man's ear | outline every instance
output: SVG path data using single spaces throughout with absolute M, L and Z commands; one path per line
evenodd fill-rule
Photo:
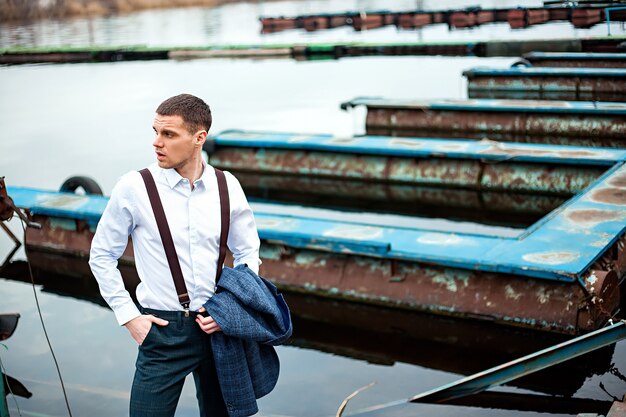
M 205 141 L 207 137 L 207 131 L 205 130 L 200 130 L 202 131 L 198 131 L 195 135 L 195 143 L 201 146 Z

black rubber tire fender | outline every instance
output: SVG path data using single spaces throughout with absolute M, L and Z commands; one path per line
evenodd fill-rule
M 85 190 L 86 194 L 93 195 L 103 195 L 102 190 L 95 180 L 89 177 L 85 176 L 74 176 L 65 180 L 61 186 L 59 191 L 64 192 L 74 192 L 80 187 Z
M 512 64 L 511 63 L 511 68 L 518 67 L 533 67 L 532 63 L 528 60 L 524 58 L 519 58 L 519 59 Z

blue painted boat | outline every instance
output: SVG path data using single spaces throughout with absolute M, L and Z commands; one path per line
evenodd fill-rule
M 501 139 L 505 141 L 515 141 L 545 143 L 551 143 L 554 137 L 559 144 L 573 144 L 578 142 L 570 142 L 570 137 L 588 146 L 617 147 L 626 147 L 623 142 L 626 137 L 626 103 L 569 101 L 482 99 L 456 100 L 407 100 L 361 97 L 344 103 L 340 106 L 345 109 L 363 105 L 367 108 L 366 134 L 371 135 L 428 137 L 446 137 L 452 135 L 473 138 Z
M 616 53 L 586 52 L 537 52 L 524 53 L 523 57 L 527 62 L 533 66 L 552 67 L 566 67 L 571 68 L 576 67 L 593 68 L 591 67 L 602 68 L 626 68 L 626 54 L 617 52 Z
M 463 74 L 469 78 L 480 76 L 492 76 L 496 77 L 513 76 L 542 77 L 573 77 L 616 78 L 622 79 L 626 78 L 626 69 L 618 68 L 574 68 L 552 67 L 529 67 L 513 66 L 508 68 L 477 67 L 464 71 Z
M 287 202 L 323 207 L 437 218 L 444 218 L 521 228 L 526 228 L 588 186 L 609 167 L 626 156 L 626 150 L 603 148 L 590 149 L 582 147 L 508 143 L 484 141 L 362 136 L 356 137 L 335 137 L 331 135 L 229 130 L 216 135 L 205 143 L 212 165 L 236 173 L 249 198 Z
M 480 67 L 470 69 L 463 72 L 468 81 L 468 97 L 473 98 L 510 99 L 553 100 L 584 101 L 620 102 L 626 101 L 626 68 L 575 68 L 553 67 L 524 67 L 514 66 L 510 68 L 502 68 Z
M 325 213 L 319 215 L 289 213 L 278 206 L 254 206 L 255 216 L 262 243 L 263 273 L 285 289 L 316 294 L 321 296 L 396 306 L 441 314 L 475 318 L 565 333 L 574 333 L 597 329 L 620 306 L 619 281 L 626 273 L 626 168 L 623 150 L 590 150 L 578 165 L 595 164 L 602 166 L 605 172 L 561 206 L 516 236 L 502 236 L 410 226 L 391 226 L 349 217 L 337 218 Z M 58 252 L 84 259 L 88 251 L 89 241 L 108 199 L 101 196 L 87 196 L 10 186 L 7 191 L 18 205 L 27 209 L 43 226 L 42 230 L 28 229 L 25 241 L 31 251 Z M 336 144 L 326 136 L 283 136 L 282 140 L 267 134 L 248 135 L 245 139 L 235 139 L 235 132 L 226 132 L 216 138 L 217 145 L 292 146 L 309 146 L 316 149 L 327 145 L 336 150 L 354 152 L 358 143 Z M 559 155 L 559 149 L 540 154 L 536 145 L 505 144 L 521 152 L 519 156 L 536 164 L 560 159 L 575 164 L 575 153 Z M 449 149 L 442 159 L 460 157 L 501 159 L 503 155 L 485 151 L 490 146 L 470 141 L 465 149 Z M 427 159 L 432 157 L 441 141 L 425 142 L 424 148 L 407 146 L 383 151 L 405 153 Z M 363 138 L 360 149 L 381 150 L 376 138 Z M 121 259 L 128 264 L 133 262 L 132 249 Z M 329 141 L 326 145 L 315 142 L 321 139 Z
M 626 116 L 626 103 L 567 102 L 557 101 L 538 101 L 530 100 L 526 101 L 478 99 L 474 100 L 461 100 L 451 99 L 429 100 L 391 99 L 376 97 L 359 97 L 343 103 L 340 106 L 345 109 L 362 105 L 371 108 L 387 108 L 410 109 L 418 108 L 429 110 L 440 110 L 470 112 L 493 112 L 498 113 L 505 112 L 518 113 L 516 112 L 562 114 L 582 114 L 592 116 Z

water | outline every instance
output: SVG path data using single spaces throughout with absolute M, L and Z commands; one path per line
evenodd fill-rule
M 121 174 L 144 167 L 153 161 L 151 124 L 155 107 L 166 97 L 187 91 L 207 99 L 215 115 L 212 133 L 231 128 L 350 135 L 362 128 L 362 121 L 339 109 L 339 103 L 359 95 L 407 98 L 466 98 L 466 84 L 460 72 L 475 65 L 508 66 L 514 58 L 434 57 L 365 57 L 323 62 L 297 62 L 290 60 L 201 60 L 0 67 L 0 123 L 4 133 L 0 141 L 0 171 L 10 185 L 57 189 L 68 176 L 89 175 L 97 181 L 107 195 Z M 283 370 L 276 390 L 260 402 L 262 415 L 304 416 L 332 416 L 343 399 L 357 388 L 375 380 L 378 384 L 349 403 L 350 410 L 404 398 L 554 343 L 554 337 L 408 313 L 325 302 L 289 294 L 288 299 L 294 310 L 295 329 L 293 345 L 278 348 Z M 116 17 L 39 22 L 21 26 L 0 26 L 0 47 L 17 46 L 145 44 L 152 45 L 203 45 L 209 43 L 260 43 L 359 40 L 383 41 L 410 40 L 498 39 L 603 35 L 607 27 L 600 25 L 588 30 L 573 29 L 568 23 L 548 24 L 514 32 L 505 24 L 487 25 L 469 30 L 448 32 L 441 24 L 413 32 L 385 28 L 358 33 L 346 28 L 308 34 L 297 30 L 260 37 L 258 16 L 361 9 L 392 8 L 384 2 L 331 0 L 227 5 L 214 9 L 188 9 L 172 11 L 149 11 Z M 124 328 L 118 327 L 111 311 L 102 305 L 92 279 L 80 271 L 86 267 L 83 261 L 74 274 L 59 275 L 37 270 L 37 292 L 46 324 L 63 373 L 74 415 L 111 416 L 126 415 L 136 347 Z M 0 311 L 18 311 L 22 316 L 16 333 L 0 347 L 0 358 L 8 373 L 22 382 L 34 393 L 32 399 L 17 399 L 21 415 L 66 416 L 54 365 L 39 323 L 32 288 L 23 267 L 16 273 L 5 272 L 0 281 Z M 598 384 L 617 397 L 624 395 L 625 382 L 609 372 L 611 363 L 624 374 L 626 370 L 626 342 L 594 355 L 502 391 L 520 395 L 562 395 L 579 410 L 585 405 L 574 399 L 611 400 Z M 412 404 L 376 414 L 405 416 L 423 414 L 477 416 L 508 416 L 522 413 L 499 406 L 488 408 Z M 197 415 L 193 385 L 187 381 L 177 415 Z M 522 415 L 575 415 L 576 411 L 562 409 L 529 411 Z M 8 253 L 12 242 L 0 232 L 0 259 Z M 452 7 L 463 2 L 424 2 L 424 7 Z M 394 2 L 394 11 L 417 7 L 414 1 Z M 9 227 L 21 238 L 20 225 L 14 220 Z M 624 33 L 621 24 L 614 24 L 613 33 Z M 8 398 L 13 415 L 18 415 L 12 398 Z M 15 258 L 24 259 L 23 250 Z
M 552 336 L 404 312 L 325 301 L 287 293 L 287 299 L 293 309 L 295 332 L 290 346 L 278 347 L 282 371 L 275 392 L 260 401 L 261 415 L 304 416 L 332 416 L 341 401 L 355 389 L 374 381 L 378 384 L 350 402 L 349 411 L 404 398 L 560 341 Z M 117 325 L 110 310 L 103 306 L 91 277 L 63 276 L 35 270 L 37 284 L 36 289 L 51 340 L 61 368 L 74 415 L 107 416 L 126 414 L 136 346 L 125 330 Z M 55 369 L 40 324 L 31 286 L 28 282 L 27 268 L 22 267 L 16 272 L 4 272 L 12 280 L 0 279 L 3 311 L 19 311 L 22 316 L 15 334 L 5 342 L 7 347 L 0 356 L 8 374 L 20 380 L 34 395 L 31 399 L 17 398 L 17 406 L 11 399 L 10 406 L 15 413 L 18 407 L 23 415 L 64 416 L 64 404 Z M 515 386 L 497 390 L 512 393 L 513 397 L 551 394 L 574 398 L 565 402 L 586 404 L 578 398 L 606 401 L 610 398 L 598 387 L 601 381 L 609 393 L 620 396 L 624 386 L 618 377 L 607 373 L 611 363 L 619 370 L 626 370 L 626 342 L 578 359 L 575 363 L 516 382 Z M 412 404 L 394 408 L 396 415 L 406 416 L 424 413 L 465 416 L 495 416 L 518 415 L 519 411 L 452 406 Z M 188 380 L 183 391 L 177 416 L 189 416 L 197 413 L 193 383 Z
M 262 416 L 332 416 L 343 399 L 354 390 L 373 381 L 377 384 L 350 402 L 348 412 L 404 398 L 555 343 L 560 339 L 551 336 L 403 312 L 331 302 L 287 294 L 287 300 L 293 308 L 295 332 L 290 346 L 278 347 L 282 374 L 274 392 L 259 402 Z M 50 338 L 59 362 L 74 415 L 106 416 L 126 415 L 137 347 L 125 329 L 117 325 L 111 311 L 100 304 L 95 286 L 88 280 L 83 286 L 78 276 L 66 277 L 38 271 L 36 289 Z M 34 395 L 29 399 L 10 399 L 9 405 L 16 416 L 18 407 L 23 415 L 63 416 L 65 405 L 53 362 L 40 325 L 31 285 L 15 279 L 28 280 L 27 273 L 0 280 L 3 311 L 19 311 L 22 315 L 16 333 L 7 342 L 0 356 L 8 374 L 20 380 Z M 620 371 L 626 370 L 626 342 L 578 359 L 572 364 L 549 371 L 495 391 L 512 393 L 509 402 L 514 402 L 520 395 L 526 404 L 536 396 L 549 394 L 562 396 L 579 412 L 588 402 L 577 398 L 597 400 L 593 405 L 606 406 L 609 397 L 598 386 L 603 383 L 607 392 L 620 396 L 625 385 L 617 376 L 608 374 L 611 362 Z M 496 416 L 519 415 L 520 411 L 461 406 L 410 404 L 374 414 L 407 416 L 426 413 L 461 416 Z M 198 415 L 193 382 L 187 379 L 179 405 L 178 416 Z M 552 411 L 553 416 L 570 414 Z M 524 412 L 529 416 L 540 415 L 535 412 Z M 71 283 L 59 283 L 64 278 Z
M 155 46 L 201 46 L 209 44 L 268 44 L 361 41 L 365 42 L 458 41 L 466 40 L 537 39 L 572 38 L 590 36 L 606 36 L 608 31 L 606 23 L 596 25 L 589 29 L 576 29 L 568 22 L 554 22 L 535 26 L 522 30 L 510 30 L 508 23 L 494 23 L 467 29 L 449 31 L 445 24 L 432 25 L 416 30 L 399 30 L 390 26 L 356 33 L 350 26 L 308 33 L 303 30 L 294 30 L 262 35 L 259 17 L 294 16 L 306 14 L 380 10 L 399 11 L 420 9 L 437 10 L 468 7 L 468 1 L 398 0 L 391 2 L 380 0 L 307 0 L 302 1 L 278 1 L 228 4 L 217 8 L 190 8 L 174 10 L 149 10 L 125 15 L 93 18 L 79 18 L 63 21 L 48 20 L 24 25 L 4 24 L 0 27 L 0 47 L 20 46 L 99 45 L 116 45 L 139 44 Z M 485 8 L 514 8 L 521 4 L 527 7 L 541 7 L 542 1 L 494 0 L 471 1 L 470 5 L 481 5 Z M 614 21 L 611 25 L 611 32 L 614 36 L 624 33 L 624 23 Z

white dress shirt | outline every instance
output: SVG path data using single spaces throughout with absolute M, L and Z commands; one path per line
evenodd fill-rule
M 129 234 L 132 238 L 136 268 L 141 281 L 136 290 L 137 299 L 143 307 L 170 311 L 183 310 L 179 301 L 144 182 L 139 172 L 134 171 L 123 175 L 114 188 L 99 223 L 91 245 L 89 265 L 98 282 L 101 294 L 114 312 L 120 326 L 141 314 L 124 286 L 117 264 L 127 245 Z M 194 188 L 174 169 L 162 169 L 155 163 L 149 167 L 156 184 L 168 222 L 190 299 L 190 310 L 197 311 L 214 293 L 221 227 L 219 194 L 214 167 L 204 164 L 203 175 L 194 182 Z M 230 229 L 227 244 L 235 259 L 234 265 L 246 264 L 258 274 L 260 243 L 252 211 L 237 179 L 230 172 L 225 172 L 230 198 Z

